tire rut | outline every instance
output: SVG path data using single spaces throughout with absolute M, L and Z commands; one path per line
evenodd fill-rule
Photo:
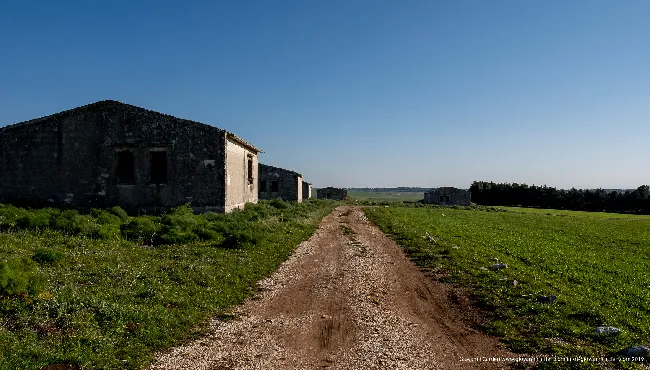
M 459 320 L 458 304 L 450 302 L 450 288 L 428 278 L 409 260 L 395 243 L 368 221 L 359 207 L 343 206 L 324 218 L 314 235 L 299 246 L 291 257 L 270 277 L 260 282 L 260 293 L 232 311 L 237 318 L 227 322 L 212 320 L 210 335 L 159 355 L 149 369 L 366 369 L 370 368 L 429 369 L 501 368 L 502 364 L 461 362 L 462 357 L 497 356 L 512 355 L 499 347 L 497 340 L 471 329 L 468 323 Z

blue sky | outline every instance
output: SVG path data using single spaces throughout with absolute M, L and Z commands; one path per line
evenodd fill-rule
M 320 1 L 137 1 L 8 1 L 0 2 L 0 126 L 62 111 L 99 100 L 111 99 L 210 124 L 234 132 L 262 149 L 261 162 L 300 171 L 315 187 L 468 186 L 475 180 L 524 183 L 569 188 L 631 188 L 650 183 L 650 46 L 650 1 L 547 0 L 403 1 L 362 0 Z

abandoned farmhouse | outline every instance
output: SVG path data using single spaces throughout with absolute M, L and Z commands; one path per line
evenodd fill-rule
M 303 181 L 302 186 L 302 195 L 303 199 L 308 199 L 312 197 L 312 184 L 307 182 Z
M 339 188 L 329 187 L 324 188 L 316 189 L 318 199 L 328 199 L 341 200 L 345 200 L 347 196 L 347 190 Z
M 59 205 L 77 208 L 120 206 L 130 211 L 156 211 L 188 203 L 197 211 L 227 212 L 258 200 L 258 159 L 259 149 L 230 132 L 198 122 L 182 119 L 120 102 L 107 100 L 98 102 L 44 117 L 0 128 L 0 201 L 30 205 Z M 297 179 L 298 192 L 295 196 L 299 200 L 302 190 L 301 179 Z
M 258 167 L 259 187 L 259 199 L 273 199 L 280 198 L 287 201 L 294 201 L 301 202 L 303 198 L 303 194 L 304 184 L 302 179 L 302 175 L 296 172 L 260 163 Z
M 459 189 L 452 187 L 442 187 L 440 188 L 432 189 L 424 193 L 424 202 L 429 204 L 452 205 L 456 205 L 469 206 L 471 201 L 471 194 L 469 190 Z

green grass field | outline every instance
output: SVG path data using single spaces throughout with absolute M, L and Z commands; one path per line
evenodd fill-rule
M 626 214 L 620 213 L 594 212 L 562 210 L 533 208 L 515 207 L 495 207 L 517 213 L 528 213 L 558 216 L 580 216 L 594 218 L 603 218 L 607 219 L 622 218 L 650 219 L 649 215 Z
M 251 294 L 256 282 L 273 272 L 292 252 L 299 243 L 310 236 L 322 218 L 340 203 L 320 200 L 308 200 L 299 205 L 278 201 L 264 202 L 227 215 L 209 214 L 195 216 L 183 208 L 165 217 L 128 217 L 101 211 L 88 215 L 52 210 L 27 211 L 13 207 L 0 206 L 0 318 L 0 369 L 34 369 L 53 364 L 72 364 L 85 369 L 140 369 L 150 361 L 154 352 L 180 343 L 201 333 L 201 322 L 241 302 Z
M 386 201 L 402 202 L 407 201 L 411 202 L 425 199 L 424 198 L 424 192 L 384 192 L 348 191 L 348 197 L 354 200 L 379 202 Z
M 425 269 L 448 276 L 440 279 L 457 284 L 472 287 L 479 306 L 493 314 L 491 321 L 485 328 L 488 333 L 500 336 L 513 351 L 527 353 L 544 353 L 566 356 L 596 356 L 615 355 L 630 345 L 648 345 L 650 341 L 650 216 L 634 216 L 596 213 L 514 208 L 501 209 L 496 208 L 461 209 L 428 206 L 424 207 L 366 207 L 367 216 L 404 247 L 414 261 Z M 613 326 L 623 330 L 619 335 L 598 335 L 595 329 L 600 326 Z M 507 264 L 506 268 L 494 271 L 490 267 L 498 262 Z M 550 295 L 558 297 L 554 302 L 540 302 Z M 633 367 L 637 365 L 620 363 L 616 366 Z M 580 367 L 590 368 L 589 363 Z M 426 237 L 427 232 L 433 239 Z

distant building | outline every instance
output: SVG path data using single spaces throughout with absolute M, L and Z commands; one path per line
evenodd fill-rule
M 312 187 L 311 183 L 306 183 L 308 182 L 303 181 L 302 186 L 302 197 L 303 199 L 307 199 L 311 198 L 312 191 Z
M 343 200 L 347 198 L 347 190 L 339 188 L 329 187 L 325 188 L 317 189 L 317 199 L 326 199 Z
M 438 188 L 432 189 L 424 193 L 424 202 L 429 204 L 450 205 L 456 205 L 469 206 L 471 201 L 471 194 L 469 190 L 459 189 L 452 187 L 442 187 Z
M 227 212 L 242 207 L 249 202 L 256 203 L 258 198 L 257 179 L 259 149 L 233 134 L 215 127 L 115 101 L 107 100 L 0 128 L 0 201 L 25 205 L 47 205 L 80 208 L 121 206 L 129 211 L 155 212 L 188 203 L 197 211 Z
M 301 202 L 303 197 L 303 188 L 302 175 L 296 172 L 277 167 L 266 165 L 260 163 L 258 167 L 259 189 L 258 199 L 273 199 L 280 198 L 287 201 L 294 201 Z

